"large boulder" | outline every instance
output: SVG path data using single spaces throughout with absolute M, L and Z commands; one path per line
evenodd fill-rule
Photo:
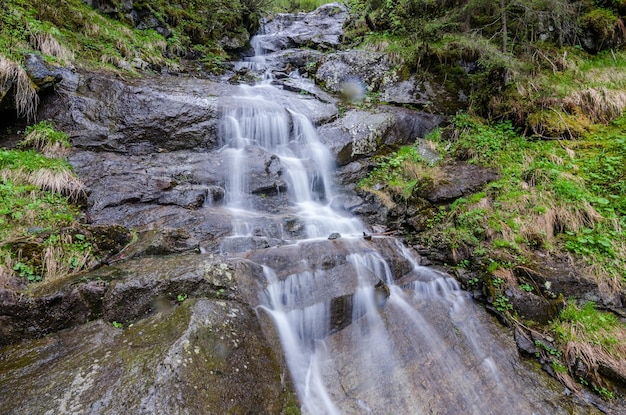
M 241 303 L 215 299 L 185 300 L 181 305 L 163 307 L 158 313 L 122 329 L 100 320 L 41 339 L 3 348 L 0 366 L 3 380 L 0 384 L 0 401 L 3 414 L 168 414 L 186 414 L 191 415 L 236 413 L 277 414 L 296 409 L 293 393 L 285 381 L 280 358 L 265 339 L 254 311 Z
M 413 192 L 415 196 L 425 199 L 431 203 L 436 204 L 442 204 L 449 203 L 461 197 L 467 196 L 478 191 L 488 183 L 499 178 L 499 175 L 497 171 L 461 162 L 447 164 L 442 166 L 440 174 L 432 183 L 424 185 Z
M 40 286 L 28 296 L 19 296 L 7 291 L 0 291 L 0 346 L 31 338 L 36 338 L 100 318 L 108 320 L 128 323 L 160 310 L 164 305 L 175 304 L 178 295 L 193 297 L 221 298 L 242 301 L 254 298 L 255 281 L 262 277 L 261 268 L 245 261 L 224 262 L 214 257 L 194 254 L 164 257 L 139 257 L 143 255 L 153 255 L 163 251 L 152 242 L 148 248 L 138 253 L 136 249 L 125 250 L 108 261 L 113 264 L 82 274 Z M 186 250 L 178 246 L 169 241 L 170 248 L 174 251 Z M 138 259 L 116 263 L 125 257 L 139 256 Z M 240 291 L 237 278 L 244 278 L 245 283 Z M 161 242 L 161 247 L 168 248 Z
M 376 111 L 350 110 L 341 118 L 331 123 L 321 126 L 318 131 L 321 140 L 331 151 L 335 156 L 336 162 L 341 166 L 361 158 L 374 155 L 383 147 L 394 147 L 414 143 L 416 139 L 422 137 L 444 121 L 443 117 L 422 112 L 388 106 L 380 106 Z
M 386 53 L 366 50 L 349 50 L 326 56 L 319 66 L 315 75 L 316 80 L 331 92 L 340 92 L 352 99 L 354 94 L 358 99 L 362 99 L 364 93 L 376 93 L 380 101 L 398 105 L 408 105 L 443 114 L 454 114 L 457 110 L 466 106 L 468 98 L 464 91 L 449 91 L 441 86 L 441 82 L 434 79 L 432 75 L 419 76 L 411 75 L 404 65 L 396 61 L 393 57 Z M 355 88 L 363 90 L 356 94 L 352 92 Z

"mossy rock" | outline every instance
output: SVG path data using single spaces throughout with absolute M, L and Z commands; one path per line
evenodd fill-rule
M 586 115 L 582 114 L 569 114 L 562 111 L 552 110 L 540 110 L 529 115 L 527 119 L 527 126 L 531 129 L 533 133 L 541 137 L 554 138 L 575 139 L 579 138 L 588 131 L 592 123 Z

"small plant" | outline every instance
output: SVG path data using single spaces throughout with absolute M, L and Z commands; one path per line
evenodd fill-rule
M 492 282 L 495 287 L 499 287 L 503 285 L 504 284 L 504 280 L 500 277 L 494 277 L 492 280 Z
M 542 349 L 548 354 L 555 357 L 560 357 L 562 356 L 562 352 L 552 347 L 544 342 L 540 340 L 537 340 L 534 342 L 535 346 L 536 346 Z
M 188 298 L 188 295 L 186 294 L 178 294 L 177 299 L 177 301 L 182 303 L 184 301 Z
M 20 277 L 25 277 L 30 282 L 38 282 L 42 280 L 42 277 L 36 273 L 32 267 L 22 262 L 18 262 L 14 265 L 13 270 L 17 272 Z
M 470 279 L 467 282 L 468 286 L 474 287 L 477 286 L 479 282 L 479 278 L 475 277 Z
M 503 295 L 499 295 L 494 299 L 493 304 L 498 311 L 503 312 L 507 312 L 513 309 L 513 305 L 512 305 L 507 297 Z
M 531 285 L 527 283 L 524 283 L 519 286 L 520 289 L 526 292 L 532 292 L 534 289 Z
M 460 261 L 457 266 L 465 269 L 469 268 L 470 264 L 471 263 L 469 259 L 465 259 L 461 261 Z
M 611 391 L 604 387 L 598 388 L 600 387 L 594 386 L 593 390 L 605 400 L 611 400 L 615 399 L 615 394 Z
M 225 291 L 225 289 L 223 288 L 221 288 L 217 290 L 215 294 L 217 299 L 218 298 L 219 298 L 224 295 Z
M 112 323 L 113 327 L 120 329 L 123 328 L 123 323 L 121 323 L 116 321 L 112 321 L 111 325 Z

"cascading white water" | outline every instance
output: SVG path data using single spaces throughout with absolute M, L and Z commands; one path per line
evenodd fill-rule
M 513 413 L 534 413 L 533 405 L 510 400 L 509 395 L 518 386 L 503 377 L 489 349 L 490 329 L 475 318 L 471 300 L 448 275 L 419 266 L 412 253 L 396 240 L 388 237 L 375 237 L 370 241 L 363 240 L 364 225 L 356 218 L 334 210 L 331 203 L 336 194 L 332 178 L 334 165 L 330 153 L 319 141 L 314 127 L 305 115 L 280 102 L 276 89 L 267 81 L 255 87 L 242 86 L 240 95 L 223 102 L 221 127 L 222 151 L 231 168 L 226 187 L 226 206 L 233 214 L 233 238 L 253 237 L 252 232 L 264 234 L 257 224 L 258 217 L 276 215 L 255 209 L 248 183 L 252 178 L 247 165 L 255 147 L 278 157 L 288 197 L 288 210 L 297 214 L 306 230 L 299 241 L 284 233 L 279 236 L 281 243 L 296 249 L 300 254 L 287 269 L 277 268 L 270 256 L 260 256 L 267 280 L 266 289 L 259 294 L 260 310 L 270 316 L 278 333 L 293 382 L 304 413 L 313 415 L 370 413 L 423 414 L 435 413 L 496 414 L 492 408 L 494 402 L 505 403 Z M 397 275 L 378 247 L 392 248 L 405 268 Z M 340 241 L 330 241 L 326 238 L 335 231 L 341 234 Z M 309 249 L 319 249 L 319 258 L 306 254 Z

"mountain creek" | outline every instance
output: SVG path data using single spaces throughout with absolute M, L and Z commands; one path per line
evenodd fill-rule
M 132 78 L 53 67 L 42 61 L 32 63 L 59 80 L 53 91 L 42 96 L 37 118 L 51 120 L 72 139 L 69 161 L 87 189 L 84 223 L 112 240 L 110 254 L 91 270 L 44 285 L 23 296 L 0 290 L 0 414 L 378 414 L 550 415 L 620 413 L 620 409 L 586 392 L 575 393 L 559 382 L 550 364 L 533 359 L 540 337 L 509 326 L 477 301 L 485 293 L 468 291 L 442 268 L 451 254 L 433 247 L 409 246 L 394 235 L 423 226 L 422 210 L 406 207 L 390 208 L 379 197 L 356 186 L 374 167 L 370 158 L 384 149 L 415 143 L 424 158 L 438 159 L 423 137 L 446 122 L 450 108 L 463 107 L 464 93 L 451 94 L 422 78 L 399 79 L 385 53 L 361 50 L 340 50 L 346 7 L 334 2 L 309 13 L 283 14 L 264 20 L 259 33 L 251 41 L 254 50 L 224 74 L 203 78 L 156 74 Z M 445 166 L 446 184 L 425 190 L 423 197 L 432 207 L 469 195 L 499 176 L 498 171 L 460 162 Z M 622 301 L 554 259 L 546 259 L 534 277 L 566 296 L 575 293 L 613 308 L 622 308 Z M 513 300 L 538 319 L 551 304 L 531 294 Z M 386 104 L 344 108 L 347 87 L 358 101 L 375 90 Z M 411 109 L 429 102 L 429 112 Z

